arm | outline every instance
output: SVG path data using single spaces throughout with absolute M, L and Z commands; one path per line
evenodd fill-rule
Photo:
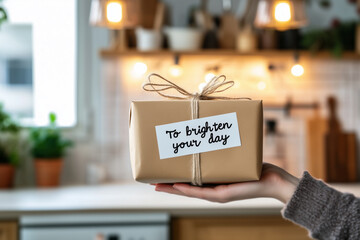
M 320 239 L 360 239 L 360 200 L 350 194 L 343 194 L 331 188 L 321 181 L 313 179 L 306 171 L 300 180 L 280 168 L 273 165 L 264 163 L 260 181 L 252 182 L 235 183 L 224 185 L 218 185 L 214 187 L 198 187 L 183 183 L 169 184 L 156 184 L 155 190 L 184 196 L 204 199 L 210 201 L 223 203 L 231 201 L 261 197 L 269 197 L 277 199 L 287 204 L 282 211 L 283 217 L 291 221 L 308 229 L 311 233 L 312 237 Z
M 282 212 L 284 218 L 288 219 L 306 228 L 311 232 L 311 236 L 318 239 L 360 239 L 360 199 L 356 198 L 354 195 L 340 192 L 328 186 L 323 182 L 312 178 L 309 173 L 305 172 L 296 190 Z

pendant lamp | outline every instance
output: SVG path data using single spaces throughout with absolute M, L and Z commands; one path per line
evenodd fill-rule
M 305 10 L 305 0 L 259 0 L 257 11 L 254 23 L 256 27 L 261 28 L 269 28 L 278 30 L 282 31 L 290 29 L 294 29 L 302 27 L 307 24 L 307 20 Z
M 90 24 L 95 26 L 106 27 L 112 29 L 119 29 L 136 27 L 140 21 L 139 17 L 140 5 L 138 0 L 92 0 L 90 14 Z
M 140 0 L 92 0 L 89 20 L 91 25 L 101 27 L 105 27 L 111 29 L 113 29 L 112 44 L 111 48 L 118 50 L 126 50 L 127 46 L 126 35 L 125 29 L 134 28 L 140 24 Z

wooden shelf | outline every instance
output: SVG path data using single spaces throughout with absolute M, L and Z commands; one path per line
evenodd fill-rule
M 238 52 L 235 50 L 222 50 L 222 49 L 191 51 L 173 51 L 169 50 L 149 51 L 145 52 L 145 51 L 130 50 L 122 51 L 116 51 L 108 49 L 103 49 L 99 51 L 102 58 L 113 58 L 131 56 L 163 56 L 174 55 L 201 56 L 249 56 L 272 57 L 293 57 L 295 50 L 261 50 L 252 52 L 242 53 Z M 340 58 L 333 57 L 330 52 L 326 51 L 322 51 L 315 54 L 308 51 L 299 51 L 300 56 L 302 57 L 318 59 L 341 60 L 360 60 L 360 54 L 353 52 L 344 52 Z

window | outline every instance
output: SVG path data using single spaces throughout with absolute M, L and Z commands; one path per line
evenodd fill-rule
M 0 29 L 0 100 L 4 105 L 5 109 L 17 118 L 23 124 L 28 126 L 37 125 L 44 125 L 48 123 L 48 113 L 56 112 L 59 126 L 66 127 L 74 126 L 77 120 L 76 113 L 76 0 L 6 0 L 2 1 L 9 19 Z

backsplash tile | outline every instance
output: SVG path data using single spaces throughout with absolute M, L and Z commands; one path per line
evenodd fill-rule
M 99 150 L 99 159 L 93 160 L 104 165 L 108 173 L 108 179 L 112 181 L 132 179 L 128 149 L 128 127 L 129 105 L 132 100 L 162 100 L 157 94 L 143 91 L 140 87 L 149 73 L 156 72 L 173 81 L 188 90 L 194 92 L 198 90 L 198 85 L 203 82 L 206 69 L 212 66 L 219 66 L 219 74 L 225 74 L 229 80 L 235 80 L 235 86 L 226 92 L 227 96 L 248 97 L 255 99 L 263 99 L 265 106 L 270 103 L 284 104 L 289 98 L 295 103 L 319 103 L 319 115 L 326 118 L 326 99 L 330 94 L 338 99 L 338 114 L 344 130 L 354 130 L 359 137 L 360 131 L 359 103 L 360 85 L 358 80 L 360 63 L 351 60 L 313 59 L 306 57 L 299 59 L 305 70 L 305 74 L 301 78 L 293 77 L 290 73 L 290 68 L 294 63 L 292 57 L 280 57 L 272 58 L 256 56 L 252 57 L 226 56 L 181 56 L 180 63 L 183 68 L 183 75 L 178 78 L 171 77 L 168 71 L 169 66 L 173 65 L 173 57 L 169 55 L 164 56 L 152 56 L 136 57 L 128 56 L 114 60 L 107 60 L 103 61 L 98 100 L 101 108 L 96 111 L 99 119 L 96 129 L 96 144 Z M 276 118 L 279 123 L 279 128 L 286 136 L 286 156 L 289 171 L 299 176 L 306 167 L 306 138 L 305 134 L 306 120 L 314 115 L 315 110 L 292 110 L 290 116 L 286 116 L 283 111 L 271 111 L 265 109 L 264 118 Z M 148 70 L 146 74 L 138 78 L 132 77 L 131 71 L 134 63 L 140 61 L 147 64 Z M 266 88 L 261 91 L 256 86 L 261 81 L 266 82 Z M 272 72 L 268 70 L 268 64 L 272 64 L 280 69 Z

